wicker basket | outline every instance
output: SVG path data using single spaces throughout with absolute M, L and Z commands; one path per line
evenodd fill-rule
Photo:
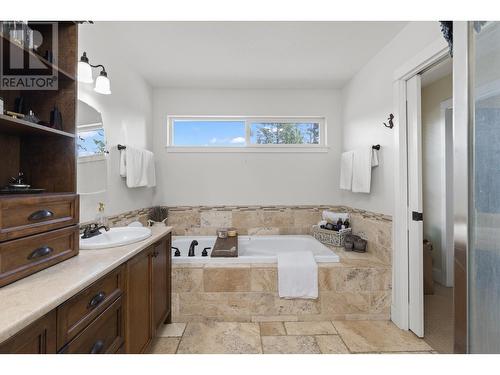
M 339 247 L 344 246 L 345 236 L 351 233 L 351 227 L 341 231 L 336 231 L 324 229 L 321 228 L 317 225 L 313 225 L 312 230 L 312 234 L 314 238 L 323 243 L 329 245 Z

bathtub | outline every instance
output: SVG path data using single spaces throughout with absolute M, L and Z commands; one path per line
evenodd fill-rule
M 305 235 L 273 235 L 269 236 L 239 236 L 238 241 L 238 250 L 239 256 L 236 258 L 210 258 L 211 249 L 207 250 L 209 256 L 203 257 L 201 256 L 203 249 L 208 247 L 212 248 L 216 240 L 216 236 L 174 236 L 172 246 L 180 250 L 181 256 L 174 256 L 175 249 L 172 249 L 172 255 L 173 263 L 277 263 L 277 253 L 284 252 L 311 251 L 318 263 L 334 263 L 339 262 L 339 256 L 334 251 L 324 245 L 311 236 Z M 195 257 L 188 257 L 188 250 L 190 245 L 193 240 L 198 240 L 198 245 L 195 249 Z

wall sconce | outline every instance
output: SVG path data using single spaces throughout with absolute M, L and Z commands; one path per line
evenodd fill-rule
M 99 75 L 96 79 L 95 84 L 94 91 L 101 94 L 107 95 L 111 94 L 110 86 L 110 82 L 104 67 L 103 65 L 91 65 L 85 51 L 79 60 L 78 64 L 78 81 L 85 83 L 93 83 L 92 68 L 102 68 L 102 69 Z

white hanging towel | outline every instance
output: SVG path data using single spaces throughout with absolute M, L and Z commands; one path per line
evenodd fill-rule
M 152 187 L 156 185 L 156 181 L 154 165 L 154 154 L 148 150 L 138 149 L 127 145 L 126 149 L 121 151 L 120 160 L 120 175 L 126 178 L 127 187 L 131 188 L 140 187 Z
M 370 193 L 371 185 L 371 176 L 372 168 L 378 166 L 379 163 L 377 150 L 373 149 L 372 146 L 367 146 L 360 149 L 354 150 L 353 161 L 353 168 L 352 191 L 359 193 Z
M 318 298 L 318 266 L 311 251 L 301 251 L 299 252 L 278 253 L 278 282 L 279 296 L 282 298 L 293 298 L 314 299 Z
M 340 181 L 340 189 L 347 190 L 352 190 L 353 166 L 353 158 L 354 152 L 352 151 L 342 152 L 341 158 Z

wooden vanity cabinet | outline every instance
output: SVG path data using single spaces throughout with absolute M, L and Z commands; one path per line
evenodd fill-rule
M 170 321 L 171 309 L 171 234 L 169 233 L 159 240 L 70 298 L 49 313 L 33 323 L 0 345 L 0 353 L 22 353 L 27 354 L 50 353 L 69 353 L 73 354 L 98 353 L 146 353 L 157 331 L 162 324 Z
M 56 312 L 54 310 L 36 321 L 6 341 L 0 344 L 0 354 L 56 354 Z
M 127 263 L 127 288 L 126 331 L 126 353 L 135 354 L 143 353 L 147 350 L 159 327 L 170 319 L 171 307 L 171 234 L 167 234 L 164 238 L 152 245 L 136 256 Z
M 153 251 L 152 247 L 149 247 L 130 260 L 127 264 L 126 275 L 126 288 L 127 292 L 126 299 L 126 352 L 135 354 L 142 353 L 146 350 L 152 338 L 151 325 L 152 327 L 151 316 L 151 260 Z
M 152 295 L 153 301 L 152 305 L 153 309 L 153 334 L 164 323 L 168 320 L 168 324 L 170 322 L 171 314 L 170 308 L 171 304 L 171 237 L 170 235 L 154 245 L 152 263 Z

